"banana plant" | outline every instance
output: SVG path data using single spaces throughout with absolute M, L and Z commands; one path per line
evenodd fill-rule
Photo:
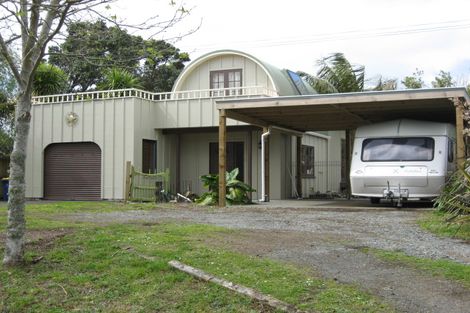
M 240 170 L 236 168 L 231 171 L 226 173 L 226 199 L 228 204 L 247 204 L 251 203 L 248 193 L 256 191 L 252 187 L 245 183 L 237 179 Z M 198 203 L 202 205 L 215 205 L 218 201 L 218 192 L 219 190 L 218 185 L 219 179 L 219 175 L 213 174 L 210 174 L 201 176 L 201 180 L 203 183 L 205 188 L 208 188 L 209 191 L 201 195 L 196 201 Z

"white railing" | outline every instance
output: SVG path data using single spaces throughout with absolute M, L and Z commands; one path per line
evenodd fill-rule
M 238 87 L 218 89 L 193 90 L 173 92 L 154 93 L 136 89 L 127 89 L 98 91 L 86 92 L 63 94 L 55 95 L 39 96 L 33 97 L 32 101 L 35 105 L 40 104 L 61 103 L 70 102 L 85 101 L 123 98 L 134 97 L 142 99 L 155 101 L 178 100 L 200 99 L 209 98 L 228 98 L 254 96 L 269 97 L 278 96 L 278 93 L 274 90 L 261 86 L 252 86 L 248 87 Z

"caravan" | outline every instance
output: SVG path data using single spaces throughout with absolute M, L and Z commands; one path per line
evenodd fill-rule
M 455 169 L 455 126 L 450 124 L 403 119 L 385 122 L 359 127 L 356 131 L 354 142 L 350 174 L 352 196 L 369 197 L 372 203 L 377 203 L 384 198 L 398 201 L 400 207 L 403 200 L 422 199 L 431 199 L 438 196 L 447 178 Z

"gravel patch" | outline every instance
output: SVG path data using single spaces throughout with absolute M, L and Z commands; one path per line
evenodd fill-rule
M 114 222 L 149 221 L 153 222 L 170 219 L 221 226 L 236 229 L 290 231 L 305 232 L 327 236 L 333 236 L 341 238 L 343 245 L 368 247 L 393 251 L 401 251 L 412 256 L 436 259 L 450 259 L 465 264 L 470 264 L 470 244 L 461 240 L 446 238 L 440 238 L 422 230 L 416 225 L 416 221 L 422 213 L 422 210 L 373 209 L 362 210 L 354 209 L 315 208 L 311 209 L 305 208 L 290 209 L 278 208 L 227 208 L 210 211 L 197 209 L 175 209 L 167 210 L 115 212 L 94 214 L 86 213 L 67 215 L 67 218 L 81 221 L 105 223 Z

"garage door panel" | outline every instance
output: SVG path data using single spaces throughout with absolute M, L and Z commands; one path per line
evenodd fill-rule
M 44 184 L 45 188 L 44 197 L 47 199 L 64 200 L 97 200 L 101 199 L 101 151 L 98 145 L 88 142 L 86 143 L 71 143 L 53 144 L 47 147 L 45 151 L 45 169 Z

